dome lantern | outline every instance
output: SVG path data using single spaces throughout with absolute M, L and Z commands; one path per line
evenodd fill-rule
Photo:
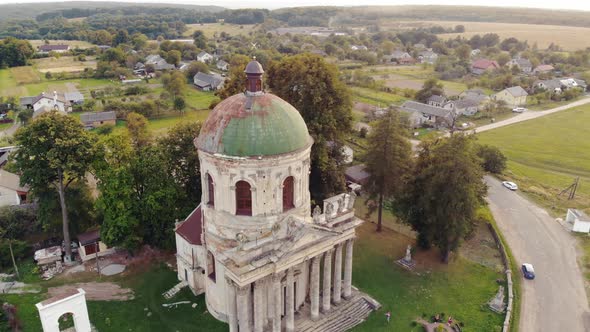
M 262 92 L 262 76 L 264 72 L 261 64 L 257 61 L 254 56 L 253 60 L 248 63 L 246 67 L 244 72 L 246 73 L 247 79 L 247 86 L 246 88 L 248 92 L 253 93 Z

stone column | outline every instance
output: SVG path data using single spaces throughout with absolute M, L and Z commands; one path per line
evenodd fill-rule
M 346 299 L 350 299 L 352 292 L 352 273 L 353 251 L 353 245 L 354 239 L 349 239 L 346 243 L 346 254 L 345 261 L 344 276 L 343 297 Z
M 341 283 L 342 249 L 342 245 L 341 243 L 336 246 L 334 261 L 335 260 L 334 264 L 333 293 L 333 304 L 339 304 L 341 300 Z
M 286 311 L 285 315 L 286 319 L 285 327 L 287 332 L 294 332 L 294 300 L 295 295 L 294 284 L 293 268 L 289 268 L 287 271 L 286 286 L 286 299 L 285 297 L 286 305 Z
M 323 279 L 322 312 L 325 313 L 329 312 L 331 308 L 331 282 L 332 274 L 331 276 L 332 254 L 333 250 L 331 249 L 324 253 Z
M 254 332 L 263 332 L 264 324 L 264 318 L 263 311 L 266 306 L 264 299 L 263 293 L 264 289 L 264 280 L 260 279 L 254 282 Z
M 249 302 L 250 284 L 242 287 L 237 287 L 237 306 L 238 316 L 239 332 L 251 332 L 249 312 L 250 303 Z
M 234 282 L 230 278 L 226 278 L 227 286 L 227 302 L 228 306 L 227 310 L 229 329 L 230 332 L 238 332 L 238 322 L 237 311 L 236 290 L 236 286 Z
M 310 287 L 311 309 L 311 319 L 314 321 L 319 319 L 319 299 L 320 291 L 319 293 L 320 283 L 320 269 L 319 265 L 320 261 L 320 256 L 312 257 L 311 266 Z
M 272 292 L 274 309 L 272 319 L 272 332 L 281 332 L 281 297 L 282 299 L 281 274 L 276 274 L 272 276 Z

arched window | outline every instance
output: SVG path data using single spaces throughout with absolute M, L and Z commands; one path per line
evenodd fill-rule
M 214 183 L 212 177 L 208 174 L 207 174 L 208 194 L 208 205 L 214 208 L 215 202 Z
M 207 268 L 208 276 L 212 281 L 216 282 L 215 265 L 215 260 L 213 254 L 209 251 L 207 251 Z
M 284 180 L 283 185 L 283 211 L 287 211 L 293 208 L 294 208 L 294 179 L 291 175 Z
M 249 183 L 245 181 L 240 181 L 236 183 L 236 215 L 243 215 L 252 216 L 252 206 L 251 187 Z

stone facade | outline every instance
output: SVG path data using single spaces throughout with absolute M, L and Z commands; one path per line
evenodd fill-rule
M 345 193 L 324 200 L 323 209 L 316 205 L 312 214 L 309 189 L 310 153 L 313 142 L 305 129 L 303 147 L 274 154 L 246 156 L 227 155 L 216 152 L 223 147 L 197 141 L 202 179 L 202 202 L 198 209 L 200 225 L 190 218 L 177 226 L 177 251 L 179 280 L 191 279 L 188 283 L 195 294 L 205 291 L 207 310 L 215 317 L 229 324 L 229 331 L 295 331 L 295 312 L 309 314 L 309 319 L 315 321 L 332 312 L 333 306 L 352 297 L 353 248 L 356 228 L 363 221 L 355 217 L 353 206 L 356 195 Z M 208 130 L 218 130 L 218 136 L 237 137 L 235 133 L 227 134 L 231 127 L 211 128 L 219 124 L 210 123 L 213 116 L 202 126 Z M 259 64 L 249 63 L 246 71 L 249 79 L 260 79 L 262 70 Z M 247 98 L 261 96 L 261 82 L 249 82 Z M 269 109 L 259 113 L 267 117 L 269 112 L 290 112 L 284 108 L 271 109 L 272 103 L 268 103 Z M 244 110 L 235 111 L 241 118 L 258 115 L 248 113 L 247 102 Z M 263 98 L 279 98 L 268 94 Z M 213 113 L 227 111 L 217 108 Z M 223 141 L 228 146 L 232 142 Z M 194 222 L 190 228 L 188 222 Z

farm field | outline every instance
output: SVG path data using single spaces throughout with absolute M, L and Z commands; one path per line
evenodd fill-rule
M 203 24 L 186 24 L 187 30 L 183 34 L 183 36 L 188 37 L 192 37 L 192 35 L 195 31 L 199 30 L 203 31 L 207 38 L 213 38 L 215 33 L 219 33 L 224 32 L 232 36 L 241 35 L 245 35 L 254 30 L 257 25 L 249 24 L 239 25 L 235 24 L 223 23 L 207 23 Z
M 39 74 L 33 68 L 29 66 L 23 66 L 19 67 L 15 67 L 9 68 L 12 76 L 18 85 L 26 84 L 31 83 L 37 83 L 41 81 Z
M 447 39 L 455 38 L 459 36 L 470 38 L 475 34 L 496 33 L 502 38 L 514 37 L 520 40 L 527 40 L 529 45 L 537 44 L 539 48 L 543 49 L 548 47 L 552 42 L 557 44 L 565 50 L 574 50 L 583 49 L 590 46 L 590 28 L 549 25 L 519 24 L 509 23 L 479 22 L 444 21 L 410 21 L 406 22 L 399 22 L 394 25 L 389 25 L 389 28 L 402 27 L 412 27 L 438 25 L 445 27 L 454 27 L 457 25 L 464 25 L 467 32 L 461 33 L 440 34 L 438 38 Z
M 51 45 L 66 44 L 70 46 L 72 48 L 82 48 L 80 49 L 90 48 L 96 46 L 88 42 L 79 40 L 49 40 L 49 44 Z M 36 48 L 40 46 L 45 44 L 45 40 L 29 40 L 29 41 L 35 50 Z
M 574 206 L 580 209 L 590 209 L 590 162 L 590 142 L 588 138 L 587 123 L 590 119 L 590 106 L 587 105 L 528 121 L 484 132 L 477 135 L 480 143 L 496 146 L 508 157 L 508 168 L 504 176 L 515 181 L 519 185 L 520 189 L 548 209 L 551 214 L 557 217 L 563 217 L 567 208 Z M 580 183 L 575 201 L 568 201 L 565 197 L 557 198 L 558 193 L 573 183 L 575 177 L 580 177 Z
M 407 100 L 405 97 L 391 93 L 382 91 L 378 91 L 371 89 L 359 87 L 350 87 L 353 94 L 353 99 L 356 101 L 372 105 L 383 107 L 389 106 L 391 104 L 400 104 Z
M 78 61 L 76 57 L 70 56 L 63 56 L 58 58 L 52 57 L 43 58 L 37 59 L 32 60 L 34 67 L 38 69 L 39 72 L 44 73 L 49 72 L 53 73 L 62 72 L 79 72 L 84 71 L 85 68 L 89 68 L 96 69 L 97 65 L 96 59 L 93 57 L 87 57 L 87 61 Z

